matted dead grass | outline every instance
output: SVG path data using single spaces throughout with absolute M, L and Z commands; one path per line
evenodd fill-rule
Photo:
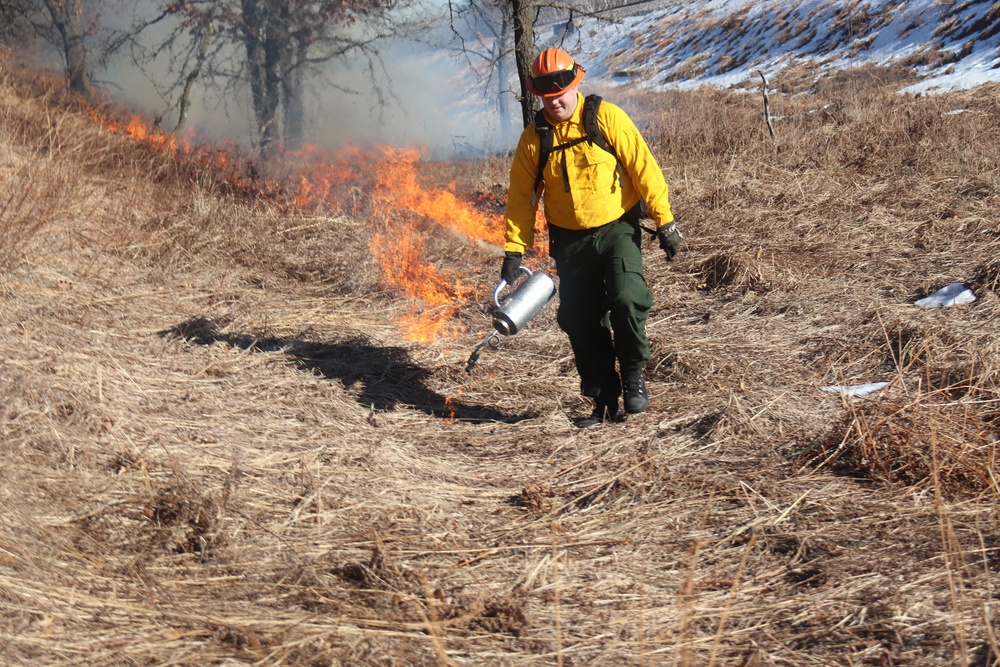
M 805 95 L 776 97 L 779 149 L 775 154 L 752 97 L 704 90 L 634 100 L 670 182 L 685 246 L 669 265 L 652 242 L 646 247 L 647 279 L 656 300 L 649 322 L 651 409 L 623 424 L 580 430 L 572 422 L 591 408 L 580 398 L 571 354 L 550 307 L 466 374 L 467 356 L 487 333 L 498 259 L 491 249 L 426 225 L 428 256 L 480 294 L 453 313 L 454 337 L 408 343 L 399 325 L 416 305 L 385 285 L 369 250 L 372 235 L 393 229 L 391 218 L 371 216 L 361 190 L 349 211 L 307 211 L 219 187 L 225 176 L 123 142 L 33 80 L 6 73 L 0 107 L 30 130 L 5 136 L 0 173 L 6 184 L 28 156 L 46 155 L 45 168 L 74 175 L 46 224 L 25 230 L 0 279 L 0 652 L 11 665 L 994 665 L 997 661 L 995 581 L 1000 552 L 994 450 L 1000 402 L 997 392 L 998 125 L 990 90 L 919 100 L 886 92 L 867 75 Z M 474 169 L 427 164 L 428 179 L 455 180 L 457 191 L 488 207 L 505 194 L 505 169 L 495 158 Z M 961 308 L 922 312 L 912 302 L 955 280 L 973 283 L 978 300 Z M 848 401 L 820 387 L 889 381 L 887 391 Z M 28 207 L 0 221 L 10 230 L 31 217 Z
M 908 493 L 939 494 L 949 499 L 991 497 L 1000 491 L 998 485 L 997 449 L 1000 442 L 1000 424 L 996 423 L 997 407 L 995 400 L 956 400 L 946 391 L 893 396 L 870 402 L 850 403 L 841 422 L 821 445 L 813 460 L 856 478 L 907 488 Z
M 700 270 L 707 288 L 712 289 L 724 286 L 747 290 L 762 286 L 765 282 L 764 272 L 756 258 L 746 253 L 737 255 L 721 253 L 712 256 L 701 265 Z
M 984 262 L 977 273 L 976 277 L 976 281 L 982 285 L 985 289 L 995 293 L 1000 293 L 1000 259 L 994 258 Z

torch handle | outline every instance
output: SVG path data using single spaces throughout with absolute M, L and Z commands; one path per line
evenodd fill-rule
M 507 281 L 502 278 L 495 289 L 493 295 L 493 300 L 496 307 L 500 309 L 499 295 L 503 288 L 508 285 Z M 529 277 L 534 273 L 526 266 L 520 264 L 519 269 Z

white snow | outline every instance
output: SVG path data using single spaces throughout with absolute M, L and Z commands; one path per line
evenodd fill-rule
M 902 92 L 927 93 L 969 88 L 1000 79 L 1000 42 L 999 17 L 991 17 L 993 2 L 953 3 L 936 0 L 812 0 L 790 3 L 786 0 L 709 0 L 683 3 L 646 11 L 641 4 L 634 10 L 646 12 L 627 17 L 617 25 L 589 18 L 575 19 L 577 28 L 572 39 L 562 42 L 562 32 L 545 33 L 555 44 L 539 38 L 537 47 L 564 46 L 588 66 L 588 75 L 602 84 L 623 83 L 657 88 L 729 87 L 759 80 L 759 71 L 770 77 L 791 64 L 810 64 L 825 72 L 870 64 L 887 65 L 905 63 L 926 78 Z M 623 62 L 620 52 L 641 54 L 641 62 Z M 689 77 L 680 76 L 684 64 L 702 67 Z
M 930 309 L 968 304 L 974 302 L 976 298 L 973 292 L 962 283 L 953 283 L 941 289 L 929 296 L 916 301 L 914 305 L 921 308 Z
M 889 382 L 876 382 L 854 385 L 842 386 L 834 385 L 821 387 L 822 391 L 833 393 L 838 393 L 842 396 L 847 397 L 865 397 L 888 386 Z

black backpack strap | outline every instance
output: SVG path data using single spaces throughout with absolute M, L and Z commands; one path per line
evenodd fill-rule
M 602 101 L 602 97 L 596 94 L 592 94 L 585 97 L 585 102 L 583 116 L 584 128 L 589 142 L 596 144 L 603 149 L 617 157 L 613 147 L 609 143 L 604 135 L 599 129 L 597 121 L 597 117 Z
M 579 144 L 587 140 L 586 137 L 582 137 L 557 146 L 552 149 L 560 151 L 561 159 L 561 168 L 564 185 L 564 191 L 568 193 L 570 190 L 569 179 L 566 160 L 566 149 Z
M 583 116 L 584 128 L 589 142 L 597 145 L 614 156 L 617 163 L 616 169 L 619 177 L 619 183 L 622 183 L 624 176 L 621 163 L 614 148 L 600 130 L 597 121 L 598 114 L 602 101 L 602 97 L 596 94 L 586 96 Z
M 543 175 L 546 164 L 553 148 L 553 131 L 551 126 L 545 117 L 542 108 L 536 112 L 535 121 L 535 128 L 540 140 L 540 145 L 536 178 L 534 183 L 531 204 L 533 206 L 537 205 L 541 194 L 541 188 L 543 184 Z
M 540 199 L 544 178 L 544 169 L 553 150 L 561 151 L 561 166 L 565 192 L 570 192 L 570 188 L 566 162 L 566 149 L 586 141 L 596 145 L 615 156 L 617 164 L 617 170 L 620 183 L 623 177 L 622 168 L 614 149 L 600 131 L 597 122 L 597 116 L 603 98 L 595 93 L 585 97 L 583 117 L 585 136 L 557 146 L 553 146 L 553 130 L 546 118 L 542 109 L 537 110 L 535 118 L 535 128 L 540 140 L 538 164 L 531 203 L 534 207 Z

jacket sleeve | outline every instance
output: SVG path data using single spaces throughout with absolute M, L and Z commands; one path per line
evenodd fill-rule
M 539 140 L 532 122 L 522 133 L 511 164 L 508 195 L 506 210 L 506 228 L 504 252 L 523 252 L 534 245 L 534 227 L 539 202 L 533 200 L 533 190 L 536 174 L 539 149 Z
M 674 219 L 669 201 L 668 187 L 662 172 L 645 140 L 633 122 L 623 110 L 616 106 L 605 102 L 601 106 L 598 121 L 607 138 L 615 149 L 618 160 L 634 186 L 647 205 L 647 215 L 655 221 L 657 228 L 670 223 Z

